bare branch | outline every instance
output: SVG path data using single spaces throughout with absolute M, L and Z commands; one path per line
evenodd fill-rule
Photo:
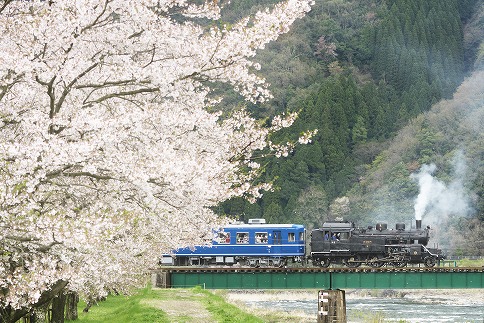
M 82 33 L 89 29 L 93 28 L 96 24 L 106 22 L 108 19 L 108 17 L 107 17 L 102 20 L 101 19 L 102 17 L 106 12 L 107 7 L 110 2 L 112 2 L 112 0 L 105 0 L 105 2 L 103 8 L 103 9 L 100 14 L 96 17 L 92 23 L 84 27 L 80 32 L 81 33 Z
M 101 175 L 83 171 L 75 172 L 66 172 L 70 169 L 74 167 L 73 165 L 66 165 L 62 168 L 48 173 L 44 176 L 48 179 L 61 176 L 72 177 L 88 177 L 93 178 L 99 180 L 106 180 L 117 179 L 113 177 L 108 175 Z
M 40 240 L 38 238 L 28 237 L 23 237 L 8 235 L 4 237 L 6 238 L 4 239 L 13 240 L 19 242 L 32 242 Z
M 129 83 L 133 83 L 137 80 L 135 79 L 131 79 L 127 80 L 122 80 L 110 82 L 106 82 L 97 84 L 91 83 L 86 84 L 78 85 L 75 87 L 76 89 L 91 88 L 100 88 L 114 86 L 119 86 L 128 85 Z M 146 82 L 141 81 L 140 83 L 149 83 L 149 81 L 144 81 Z
M 104 180 L 117 179 L 113 177 L 106 175 L 101 175 L 95 174 L 88 172 L 65 172 L 67 173 L 62 173 L 63 176 L 72 177 L 89 177 L 100 180 Z
M 5 8 L 12 2 L 14 1 L 12 0 L 4 0 L 3 3 L 3 4 L 0 8 L 0 13 L 2 13 Z
M 49 118 L 52 119 L 54 118 L 56 112 L 55 111 L 55 91 L 53 85 L 56 78 L 56 76 L 55 76 L 48 82 L 42 81 L 37 75 L 36 77 L 36 81 L 40 84 L 44 86 L 47 86 L 47 93 L 50 99 L 50 107 Z
M 82 72 L 69 83 L 64 89 L 56 105 L 55 106 L 55 113 L 58 113 L 66 97 L 69 93 L 74 85 L 80 79 L 92 70 L 97 66 L 99 65 L 99 61 L 90 66 L 84 71 Z
M 125 91 L 114 93 L 109 94 L 101 97 L 95 100 L 90 101 L 86 101 L 85 100 L 84 105 L 88 105 L 96 103 L 100 103 L 109 99 L 114 98 L 120 98 L 128 96 L 131 96 L 144 93 L 150 93 L 159 92 L 159 88 L 142 88 L 144 89 L 140 89 L 129 91 Z

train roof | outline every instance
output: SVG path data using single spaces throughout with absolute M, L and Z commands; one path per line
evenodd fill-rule
M 223 227 L 223 229 L 265 229 L 263 230 L 272 229 L 279 229 L 286 228 L 303 229 L 305 225 L 299 224 L 247 224 L 243 223 L 245 224 L 230 224 Z
M 354 228 L 354 223 L 350 222 L 343 222 L 336 221 L 332 222 L 324 222 L 322 227 L 319 229 L 337 229 L 348 230 Z

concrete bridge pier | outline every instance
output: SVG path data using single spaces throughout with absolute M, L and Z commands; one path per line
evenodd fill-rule
M 153 271 L 151 274 L 151 283 L 152 287 L 166 288 L 170 288 L 170 272 L 166 271 Z
M 338 289 L 334 290 L 330 289 L 331 290 L 320 290 L 318 293 L 318 323 L 347 323 L 346 314 L 346 308 L 345 291 Z

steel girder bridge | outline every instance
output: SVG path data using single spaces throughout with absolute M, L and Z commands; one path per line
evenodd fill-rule
M 153 270 L 153 285 L 161 287 L 183 288 L 197 286 L 201 286 L 207 289 L 453 289 L 484 288 L 484 267 L 451 268 L 441 267 L 426 268 L 416 267 L 394 268 L 293 268 L 239 268 L 231 267 L 227 268 L 197 267 L 171 267 Z

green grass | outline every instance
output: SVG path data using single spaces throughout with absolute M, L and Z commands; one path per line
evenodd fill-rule
M 168 317 L 164 312 L 143 304 L 143 300 L 157 299 L 158 295 L 157 291 L 146 288 L 129 297 L 118 295 L 120 296 L 108 296 L 106 300 L 99 302 L 91 307 L 88 313 L 81 312 L 86 305 L 82 300 L 78 305 L 79 317 L 78 321 L 66 321 L 69 322 L 87 322 L 94 323 L 117 322 L 121 323 L 136 322 L 170 322 Z
M 471 259 L 463 258 L 465 259 L 456 260 L 456 263 L 458 267 L 480 267 L 484 266 L 484 258 L 473 260 L 475 259 Z
M 245 312 L 233 305 L 226 303 L 222 297 L 200 288 L 186 289 L 157 289 L 145 288 L 130 296 L 108 296 L 106 300 L 91 307 L 88 313 L 81 312 L 85 306 L 85 302 L 80 302 L 78 307 L 79 313 L 79 320 L 70 322 L 103 323 L 107 322 L 126 323 L 142 323 L 187 322 L 252 322 L 257 323 L 263 321 L 255 316 Z
M 238 322 L 243 323 L 250 322 L 252 323 L 265 322 L 253 315 L 247 313 L 241 310 L 237 307 L 231 304 L 226 303 L 223 297 L 219 295 L 216 295 L 209 291 L 198 288 L 199 292 L 203 293 L 206 297 L 202 298 L 202 302 L 207 310 L 212 313 L 217 322 L 238 323 Z
M 385 322 L 385 318 L 384 314 L 380 311 L 372 312 L 373 311 L 352 310 L 346 315 L 348 315 L 351 313 L 352 318 L 357 320 L 358 322 L 371 323 L 381 323 Z

